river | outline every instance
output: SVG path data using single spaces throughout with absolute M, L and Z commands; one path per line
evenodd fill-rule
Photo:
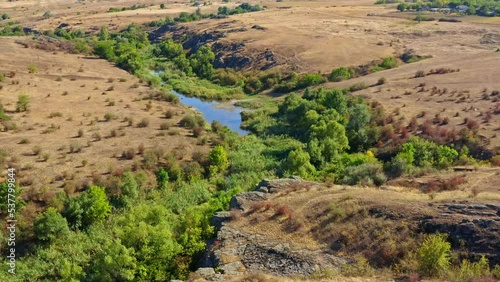
M 204 101 L 198 98 L 186 96 L 176 91 L 172 90 L 172 93 L 179 97 L 181 103 L 194 108 L 203 115 L 204 118 L 209 122 L 217 121 L 223 125 L 236 132 L 240 135 L 245 135 L 249 134 L 249 131 L 241 129 L 241 122 L 242 122 L 240 113 L 242 112 L 242 108 L 237 107 L 231 104 L 221 106 L 221 103 L 216 101 Z
M 171 90 L 173 94 L 179 97 L 181 103 L 194 108 L 203 115 L 204 119 L 211 123 L 214 121 L 217 121 L 221 124 L 236 132 L 241 136 L 249 134 L 250 132 L 241 128 L 241 122 L 242 122 L 240 113 L 244 110 L 242 108 L 234 106 L 233 104 L 226 104 L 222 105 L 222 103 L 215 101 L 205 101 L 201 99 L 193 97 L 189 97 L 185 95 L 174 90 Z M 161 77 L 161 71 L 154 71 L 153 69 L 152 73 L 156 75 Z

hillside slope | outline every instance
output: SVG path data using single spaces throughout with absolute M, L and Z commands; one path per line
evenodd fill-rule
M 202 267 L 216 268 L 224 275 L 212 274 L 209 269 L 203 268 L 193 277 L 204 277 L 214 281 L 218 279 L 235 279 L 260 273 L 281 277 L 321 277 L 326 273 L 341 273 L 345 275 L 367 275 L 378 281 L 391 278 L 381 270 L 375 275 L 363 262 L 365 258 L 374 267 L 381 268 L 399 264 L 403 268 L 407 253 L 416 250 L 425 233 L 448 233 L 453 250 L 458 257 L 476 258 L 485 255 L 493 266 L 500 262 L 500 201 L 490 196 L 473 198 L 444 193 L 438 198 L 430 199 L 429 195 L 415 189 L 386 186 L 379 189 L 343 186 L 334 186 L 293 178 L 291 179 L 263 180 L 254 191 L 238 195 L 231 202 L 231 212 L 219 212 L 213 219 L 213 224 L 219 228 L 217 239 L 209 245 Z

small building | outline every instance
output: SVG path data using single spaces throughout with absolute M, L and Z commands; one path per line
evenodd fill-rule
M 440 10 L 437 8 L 430 8 L 430 12 L 437 12 Z
M 451 12 L 451 8 L 442 8 L 439 10 L 443 13 L 450 13 Z
M 460 13 L 466 13 L 469 8 L 469 6 L 465 5 L 459 5 L 456 7 L 456 11 Z

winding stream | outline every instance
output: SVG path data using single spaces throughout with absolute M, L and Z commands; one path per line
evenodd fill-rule
M 205 101 L 201 99 L 193 97 L 189 97 L 178 92 L 174 90 L 171 90 L 172 93 L 179 97 L 181 103 L 187 106 L 192 107 L 202 114 L 205 119 L 210 123 L 217 121 L 221 124 L 238 133 L 240 136 L 249 134 L 250 132 L 241 128 L 241 122 L 242 122 L 240 113 L 244 110 L 229 103 L 224 103 L 224 106 L 221 102 L 213 101 Z M 161 77 L 161 72 L 152 70 L 152 73 L 156 75 Z
M 240 113 L 241 113 L 243 109 L 230 104 L 222 106 L 220 102 L 212 101 L 204 101 L 198 98 L 192 97 L 188 97 L 176 91 L 172 90 L 172 93 L 179 97 L 181 103 L 194 108 L 203 115 L 204 119 L 211 123 L 214 121 L 218 121 L 218 122 L 236 132 L 240 135 L 247 135 L 249 131 L 241 129 L 240 126 L 242 121 Z

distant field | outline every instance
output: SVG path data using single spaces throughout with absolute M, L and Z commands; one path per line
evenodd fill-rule
M 73 2 L 70 4 L 64 0 L 54 0 L 52 1 L 19 1 L 2 3 L 2 8 L 8 11 L 11 19 L 20 21 L 23 25 L 39 30 L 53 29 L 57 27 L 62 23 L 66 23 L 73 28 L 78 28 L 86 30 L 97 28 L 107 24 L 111 31 L 116 31 L 127 26 L 131 23 L 141 24 L 150 22 L 154 20 L 164 19 L 167 16 L 176 17 L 181 11 L 194 12 L 197 8 L 192 6 L 189 1 L 165 1 L 165 9 L 161 9 L 159 1 L 143 0 L 136 1 L 128 0 L 101 1 L 103 0 L 91 1 Z M 133 5 L 146 5 L 146 7 L 137 9 L 117 12 L 107 12 L 111 8 L 125 8 L 130 7 Z M 204 12 L 211 12 L 216 11 L 219 5 L 213 5 L 200 8 Z M 53 15 L 53 18 L 45 19 L 41 18 L 46 11 L 50 11 Z M 230 6 L 232 4 L 224 4 Z

